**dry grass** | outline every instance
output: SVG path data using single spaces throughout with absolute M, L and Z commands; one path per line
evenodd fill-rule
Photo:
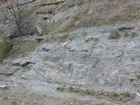
M 10 53 L 10 57 L 18 57 L 20 54 L 23 58 L 25 56 L 30 52 L 34 51 L 40 44 L 37 40 L 32 41 L 20 42 L 16 42 L 16 44 L 14 44 L 13 48 Z
M 64 41 L 68 40 L 72 41 L 74 37 L 68 34 L 66 34 L 58 36 L 54 35 L 48 36 L 44 39 L 44 43 L 47 42 L 52 42 L 56 41 L 61 42 L 66 42 Z
M 91 37 L 87 39 L 86 38 L 85 42 L 96 41 L 100 40 L 99 39 L 95 37 Z
M 133 19 L 137 19 L 140 15 L 140 6 L 139 4 L 135 4 L 130 0 L 104 0 L 91 2 L 91 0 L 89 0 L 89 1 L 81 3 L 81 5 L 78 5 L 76 11 L 74 11 L 73 15 L 69 17 L 66 19 L 60 20 L 58 24 L 60 25 L 60 26 L 59 30 L 63 31 L 67 31 L 73 29 L 81 27 L 99 26 L 100 26 L 108 24 L 114 24 L 119 21 L 122 22 L 129 21 Z M 89 9 L 92 7 L 93 5 L 94 7 L 94 12 L 92 14 L 88 14 Z M 64 6 L 64 4 L 63 3 L 63 8 Z M 69 5 L 67 4 L 65 4 L 65 5 Z M 77 23 L 79 24 L 76 24 Z
M 9 53 L 12 48 L 13 44 L 13 41 L 9 39 L 3 38 L 3 40 L 4 41 L 0 42 L 0 62 L 6 57 L 7 57 Z
M 119 39 L 120 37 L 120 35 L 118 31 L 112 31 L 109 36 L 108 38 L 111 39 Z

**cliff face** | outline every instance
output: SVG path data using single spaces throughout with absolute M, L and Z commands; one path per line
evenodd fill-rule
M 55 35 L 46 36 L 44 40 L 47 42 L 38 47 L 35 51 L 24 58 L 17 59 L 12 62 L 15 64 L 24 65 L 28 64 L 28 61 L 32 65 L 31 69 L 33 69 L 39 73 L 48 81 L 53 83 L 54 82 L 62 84 L 68 84 L 82 86 L 86 86 L 87 88 L 100 89 L 104 89 L 106 91 L 128 91 L 135 92 L 138 88 L 132 85 L 138 85 L 139 78 L 138 80 L 137 76 L 139 76 L 139 45 L 139 36 L 140 32 L 133 29 L 126 29 L 119 31 L 121 26 L 117 29 L 114 28 L 115 31 L 111 32 L 112 30 L 110 26 L 98 28 L 81 28 L 71 32 L 63 33 L 59 35 L 55 34 Z M 134 79 L 133 84 L 129 79 Z M 126 37 L 126 31 L 129 34 Z M 135 33 L 135 36 L 131 35 Z M 131 71 L 133 67 L 133 72 Z M 117 32 L 118 34 L 114 33 Z M 116 90 L 113 89 L 116 88 Z
M 139 86 L 140 88 L 140 50 L 139 52 L 140 44 L 140 28 L 139 24 L 140 8 L 140 0 L 124 0 L 120 1 L 114 0 L 113 1 L 107 0 L 97 0 L 93 1 L 89 0 L 54 0 L 42 1 L 38 1 L 30 2 L 26 12 L 33 11 L 30 9 L 34 9 L 33 13 L 30 16 L 33 21 L 30 23 L 34 33 L 14 38 L 14 45 L 8 57 L 1 63 L 0 68 L 0 89 L 3 89 L 2 95 L 8 97 L 6 101 L 0 98 L 1 102 L 8 105 L 14 102 L 20 105 L 20 103 L 24 104 L 57 105 L 70 105 L 68 104 L 78 105 L 82 104 L 87 105 L 91 105 L 95 104 L 100 105 L 125 105 L 123 104 L 132 105 L 139 105 L 140 95 Z M 0 24 L 2 29 L 6 29 L 8 24 L 12 24 L 6 20 L 2 20 Z M 74 94 L 70 94 L 67 92 L 73 92 Z M 56 90 L 63 92 L 64 93 L 57 92 Z M 10 31 L 12 27 L 8 27 Z M 87 96 L 80 96 L 82 95 L 89 95 Z M 94 98 L 93 95 L 93 89 L 94 91 Z M 7 87 L 10 88 L 8 91 Z M 27 104 L 27 100 L 29 100 Z

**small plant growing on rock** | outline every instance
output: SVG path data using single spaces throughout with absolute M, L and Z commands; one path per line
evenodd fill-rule
M 124 98 L 128 98 L 133 96 L 129 93 L 129 92 L 125 92 L 122 94 Z
M 136 32 L 132 32 L 131 34 L 131 38 L 133 38 L 137 36 L 137 33 Z
M 85 42 L 96 41 L 100 40 L 99 39 L 95 37 L 92 37 L 87 39 L 86 38 Z
M 74 37 L 68 34 L 65 34 L 61 36 L 58 36 L 58 38 L 60 42 L 64 42 L 66 39 L 67 41 L 67 39 L 72 41 Z
M 127 33 L 126 31 L 124 34 L 125 37 L 128 37 L 129 35 L 128 31 Z
M 117 93 L 111 93 L 110 96 L 111 98 L 115 98 L 119 96 L 119 94 Z
M 120 37 L 120 35 L 118 31 L 112 31 L 109 36 L 108 38 L 111 39 L 119 39 Z
M 131 77 L 130 82 L 133 82 L 135 80 L 132 78 Z
M 63 87 L 59 87 L 58 86 L 57 91 L 63 92 L 65 89 Z
M 68 91 L 71 92 L 75 91 L 74 90 L 74 88 L 73 87 L 69 87 Z
M 132 56 L 131 61 L 134 61 L 136 59 L 133 57 Z
M 0 43 L 0 62 L 7 56 L 8 52 L 12 49 L 13 43 L 11 40 L 4 38 L 3 37 L 3 42 Z
M 83 95 L 95 95 L 95 91 L 89 90 L 84 90 L 80 93 Z
M 140 79 L 140 75 L 138 75 L 137 78 Z

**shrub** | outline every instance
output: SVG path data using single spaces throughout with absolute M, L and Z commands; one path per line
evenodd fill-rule
M 109 36 L 108 38 L 111 39 L 119 39 L 120 37 L 120 33 L 119 35 L 118 31 L 112 31 Z
M 71 92 L 75 91 L 74 90 L 74 88 L 73 87 L 69 87 L 68 91 Z
M 99 39 L 95 37 L 92 37 L 87 39 L 86 38 L 85 42 L 96 41 L 100 40 Z
M 137 78 L 140 79 L 140 75 L 138 75 Z
M 135 80 L 132 78 L 131 77 L 130 82 L 133 82 Z
M 84 90 L 80 93 L 83 95 L 95 95 L 95 91 L 91 90 Z
M 57 91 L 63 92 L 65 89 L 63 87 L 59 87 L 58 86 Z
M 132 32 L 131 34 L 131 38 L 133 38 L 137 36 L 137 33 L 136 32 Z
M 128 98 L 128 97 L 132 97 L 132 96 L 129 92 L 125 92 L 124 94 L 123 92 L 123 97 Z
M 128 31 L 127 33 L 126 31 L 124 34 L 125 37 L 128 37 L 129 35 Z
M 5 58 L 11 49 L 13 45 L 13 42 L 11 40 L 3 38 L 3 40 L 0 44 L 0 62 Z
M 115 98 L 119 96 L 119 94 L 117 93 L 112 93 L 109 95 L 113 98 Z

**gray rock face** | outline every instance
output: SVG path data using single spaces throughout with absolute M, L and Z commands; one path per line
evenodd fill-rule
M 8 68 L 6 64 L 5 66 L 0 66 L 0 75 L 5 75 L 6 76 L 14 74 L 18 69 L 18 67 L 12 67 L 8 66 Z
M 88 29 L 90 28 L 85 29 L 81 28 L 81 29 L 68 33 L 75 38 L 72 40 L 65 40 L 65 42 L 49 42 L 45 43 L 40 46 L 33 52 L 27 57 L 21 59 L 13 60 L 13 64 L 18 64 L 22 66 L 29 63 L 30 62 L 32 66 L 30 67 L 40 74 L 46 79 L 46 81 L 65 84 L 71 84 L 83 86 L 93 87 L 93 88 L 98 90 L 98 87 L 105 90 L 112 91 L 116 90 L 117 91 L 125 89 L 128 91 L 131 89 L 131 91 L 135 91 L 136 87 L 130 82 L 130 79 L 133 78 L 136 80 L 133 84 L 138 85 L 138 84 L 139 79 L 137 77 L 140 73 L 139 74 L 140 65 L 139 67 L 140 61 L 140 54 L 139 50 L 140 44 L 139 39 L 140 37 L 138 35 L 136 38 L 126 37 L 124 36 L 124 32 L 119 31 L 121 38 L 116 40 L 114 39 L 108 39 L 109 31 L 107 31 L 103 33 L 99 31 L 103 29 L 92 28 Z M 92 40 L 87 42 L 85 40 L 92 37 L 100 39 L 98 40 L 100 41 L 96 41 Z M 81 35 L 83 31 L 88 34 L 85 36 L 83 36 Z M 128 30 L 128 32 L 132 32 L 132 30 Z M 96 35 L 94 35 L 90 33 L 94 33 Z M 122 87 L 119 86 L 121 85 Z
M 27 57 L 26 58 L 20 59 L 16 59 L 12 61 L 13 66 L 14 65 L 16 65 L 19 66 L 17 65 L 24 66 L 25 66 L 31 63 L 33 63 L 33 61 L 31 61 L 31 59 Z

